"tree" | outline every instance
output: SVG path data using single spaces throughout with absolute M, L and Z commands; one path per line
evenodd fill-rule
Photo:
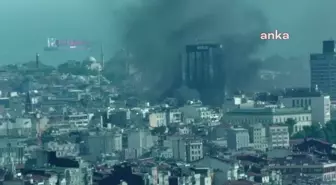
M 324 130 L 324 132 L 325 136 L 328 141 L 328 142 L 335 143 L 336 143 L 336 121 L 331 121 L 327 123 L 326 124 L 323 130 Z
M 153 135 L 161 135 L 165 133 L 166 129 L 166 127 L 165 126 L 162 126 L 158 127 L 153 128 L 153 130 L 151 131 Z
M 288 127 L 289 135 L 292 136 L 293 135 L 294 127 L 296 123 L 296 121 L 294 119 L 290 118 L 288 119 L 287 119 L 285 123 Z
M 298 132 L 299 133 L 294 134 L 293 138 L 297 139 L 308 138 L 316 138 L 326 140 L 326 136 L 324 130 L 320 128 L 321 127 L 317 124 L 313 124 L 310 126 L 305 126 L 302 131 Z

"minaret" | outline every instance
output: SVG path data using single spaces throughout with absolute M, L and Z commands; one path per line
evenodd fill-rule
M 101 55 L 100 53 L 101 57 L 100 55 L 101 59 L 101 63 L 102 69 L 103 70 L 105 66 L 103 65 L 105 65 L 104 52 L 103 48 L 103 44 L 101 44 Z
M 39 57 L 39 53 L 36 53 L 36 61 L 35 59 L 36 65 L 37 70 L 38 69 L 40 64 Z

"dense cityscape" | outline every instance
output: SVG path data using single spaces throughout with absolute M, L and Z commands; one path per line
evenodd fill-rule
M 285 30 L 281 20 L 269 18 L 276 10 L 260 2 L 216 0 L 172 0 L 166 1 L 136 0 L 114 0 L 57 2 L 33 0 L 26 5 L 12 1 L 0 2 L 0 21 L 4 26 L 0 31 L 0 124 L 0 185 L 331 185 L 336 184 L 336 40 L 328 38 L 333 31 L 315 34 L 299 19 L 307 33 Z M 267 44 L 282 45 L 292 56 L 266 51 Z M 308 10 L 309 15 L 302 14 L 318 26 L 326 30 L 322 23 L 328 23 L 323 14 L 314 20 Z M 25 12 L 27 24 L 21 24 L 18 15 Z M 289 19 L 301 18 L 297 9 L 294 17 L 288 8 Z M 327 12 L 334 11 L 334 6 L 324 4 Z M 81 20 L 78 27 L 72 25 L 75 20 Z M 309 10 L 309 6 L 298 4 L 300 8 Z M 30 19 L 34 11 L 40 12 Z M 299 36 L 310 42 L 300 41 Z M 116 23 L 106 25 L 112 19 Z M 11 48 L 11 43 L 15 43 L 15 49 Z
M 1 164 L 3 168 L 1 173 L 3 184 L 12 184 L 85 185 L 100 184 L 159 185 L 202 184 L 206 185 L 241 184 L 315 184 L 331 183 L 336 180 L 336 164 L 335 160 L 336 124 L 332 119 L 336 108 L 331 104 L 336 97 L 333 83 L 334 77 L 333 63 L 335 41 L 329 40 L 323 42 L 323 53 L 311 55 L 311 87 L 275 89 L 271 92 L 244 93 L 240 91 L 229 95 L 225 92 L 225 86 L 212 83 L 224 78 L 220 61 L 222 46 L 218 44 L 199 44 L 186 46 L 185 59 L 181 59 L 181 71 L 180 80 L 186 87 L 199 92 L 199 99 L 186 99 L 179 96 L 173 98 L 167 97 L 155 103 L 135 96 L 130 81 L 138 81 L 137 72 L 132 73 L 130 67 L 125 67 L 129 80 L 118 86 L 103 76 L 105 64 L 103 49 L 99 61 L 92 56 L 80 62 L 71 60 L 55 68 L 42 63 L 40 55 L 36 54 L 35 60 L 24 64 L 3 66 L 0 75 L 1 105 Z

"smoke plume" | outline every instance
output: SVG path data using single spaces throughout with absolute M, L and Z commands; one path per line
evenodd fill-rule
M 123 12 L 122 24 L 124 25 L 122 39 L 125 48 L 133 55 L 134 59 L 133 63 L 142 73 L 143 85 L 155 92 L 154 96 L 162 94 L 171 87 L 176 75 L 181 72 L 178 70 L 179 62 L 179 55 L 185 51 L 185 45 L 189 44 L 204 43 L 220 43 L 223 45 L 226 64 L 227 80 L 226 78 L 228 88 L 232 90 L 244 87 L 251 82 L 256 75 L 258 70 L 258 61 L 250 59 L 250 56 L 256 52 L 263 43 L 260 39 L 260 33 L 268 30 L 267 20 L 259 10 L 255 9 L 244 0 L 236 1 L 230 0 L 139 0 L 137 4 L 127 8 L 127 12 Z M 217 83 L 223 83 L 224 79 L 219 82 Z

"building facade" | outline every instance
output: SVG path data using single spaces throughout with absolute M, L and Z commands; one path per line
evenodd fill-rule
M 326 40 L 328 41 L 323 41 L 323 52 L 319 54 L 311 54 L 310 57 L 310 61 L 311 83 L 311 87 L 314 88 L 317 86 L 321 91 L 330 95 L 332 101 L 336 101 L 336 64 L 335 41 L 333 40 Z
M 156 137 L 152 136 L 150 132 L 143 130 L 135 130 L 128 133 L 128 149 L 135 150 L 136 150 L 136 157 L 139 157 L 146 152 L 152 147 L 153 147 L 155 142 L 156 142 Z
M 324 182 L 332 182 L 336 181 L 336 163 L 326 160 L 314 160 L 308 158 L 310 157 L 305 158 L 293 156 L 289 156 L 289 157 L 282 159 L 281 158 L 274 161 L 269 165 L 269 169 L 282 171 L 281 172 L 284 177 L 293 176 L 293 174 L 300 174 L 307 176 L 313 177 L 318 179 L 320 184 Z
M 249 133 L 250 143 L 252 143 L 255 150 L 265 151 L 267 147 L 266 136 L 266 128 L 261 124 L 257 124 L 252 126 L 249 128 Z
M 268 125 L 267 128 L 266 132 L 267 132 L 268 147 L 269 149 L 282 148 L 288 148 L 289 146 L 289 142 L 290 138 L 289 137 L 289 133 L 288 126 L 281 124 L 275 124 L 271 125 Z
M 157 112 L 155 113 L 150 113 L 149 118 L 149 126 L 153 128 L 164 126 L 167 126 L 167 121 L 166 112 Z
M 260 123 L 267 125 L 278 124 L 284 124 L 288 119 L 292 119 L 296 121 L 293 129 L 293 133 L 296 133 L 302 130 L 306 126 L 311 126 L 312 123 L 311 118 L 311 110 L 307 108 L 308 109 L 302 108 L 296 108 L 274 107 L 247 107 L 245 108 L 238 108 L 230 111 L 226 113 L 224 117 L 223 117 L 226 122 L 234 124 L 243 124 L 249 126 Z
M 192 138 L 172 137 L 170 140 L 173 151 L 173 158 L 177 160 L 181 160 L 187 162 L 191 162 L 199 160 L 203 158 L 204 157 L 203 148 L 203 144 L 202 140 Z
M 250 140 L 248 130 L 243 128 L 231 128 L 228 130 L 227 139 L 227 145 L 229 149 L 234 150 L 238 150 L 242 148 L 246 148 L 249 147 Z
M 199 44 L 195 45 L 186 45 L 186 58 L 182 66 L 182 77 L 185 84 L 190 88 L 198 90 L 200 93 L 202 102 L 206 104 L 214 104 L 223 103 L 224 97 L 224 90 L 225 84 L 224 71 L 225 67 L 223 63 L 223 56 L 222 45 L 218 44 Z M 224 83 L 217 83 L 222 82 Z
M 317 89 L 306 88 L 302 88 L 300 89 L 288 89 L 284 94 L 284 95 L 279 97 L 279 103 L 281 103 L 286 107 L 300 107 L 304 108 L 309 107 L 311 108 L 312 116 L 312 121 L 318 123 L 324 124 L 331 120 L 331 103 L 330 96 L 328 95 L 323 94 L 322 92 Z

